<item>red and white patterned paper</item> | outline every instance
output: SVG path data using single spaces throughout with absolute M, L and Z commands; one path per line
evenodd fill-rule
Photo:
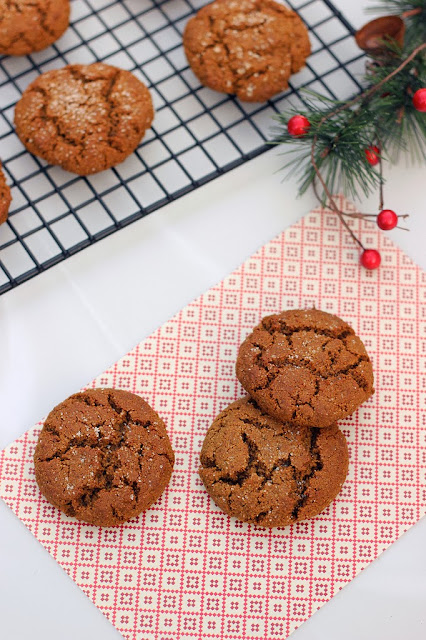
M 86 525 L 63 515 L 42 498 L 35 483 L 32 456 L 41 425 L 37 425 L 3 451 L 0 461 L 0 495 L 70 576 L 125 637 L 134 640 L 239 640 L 244 639 L 283 640 L 421 517 L 426 512 L 426 274 L 371 223 L 352 221 L 366 246 L 380 248 L 383 266 L 373 273 L 358 267 L 358 251 L 335 215 L 316 210 L 263 247 L 232 274 L 194 301 L 89 385 L 122 388 L 143 395 L 165 420 L 177 458 L 172 480 L 159 502 L 145 514 L 121 527 L 104 529 Z M 207 495 L 197 473 L 202 439 L 214 416 L 230 402 L 244 394 L 235 377 L 234 367 L 238 346 L 262 316 L 282 309 L 314 306 L 339 315 L 351 323 L 362 338 L 373 361 L 377 393 L 350 418 L 340 424 L 349 442 L 351 471 L 339 497 L 318 518 L 282 529 L 266 530 L 239 522 L 220 512 Z M 342 200 L 340 205 L 355 210 Z

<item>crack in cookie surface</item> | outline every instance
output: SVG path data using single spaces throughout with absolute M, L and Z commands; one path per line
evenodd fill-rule
M 111 526 L 125 521 L 137 515 L 156 501 L 169 481 L 174 462 L 174 457 L 164 424 L 154 410 L 141 398 L 127 392 L 109 389 L 95 389 L 76 394 L 57 406 L 49 415 L 41 432 L 34 456 L 37 481 L 42 492 L 50 502 L 68 514 L 100 526 Z
M 185 53 L 194 72 L 203 84 L 213 89 L 227 93 L 235 93 L 242 101 L 265 101 L 273 95 L 287 88 L 289 76 L 301 69 L 311 49 L 306 27 L 295 12 L 272 0 L 216 0 L 203 8 L 188 22 L 183 36 Z
M 237 376 L 243 386 L 255 399 L 262 408 L 276 418 L 302 426 L 326 427 L 332 422 L 348 416 L 373 393 L 373 374 L 371 362 L 363 344 L 349 325 L 337 317 L 318 310 L 293 310 L 264 318 L 242 344 L 239 351 L 236 368 Z
M 343 483 L 347 472 L 348 456 L 345 438 L 336 425 L 323 430 L 299 428 L 280 422 L 265 413 L 250 398 L 244 398 L 228 406 L 215 420 L 206 435 L 200 455 L 200 475 L 207 490 L 218 506 L 227 513 L 241 520 L 267 527 L 284 526 L 319 513 L 335 498 Z

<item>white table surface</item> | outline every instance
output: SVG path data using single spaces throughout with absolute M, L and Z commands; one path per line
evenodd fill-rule
M 295 181 L 282 183 L 277 149 L 267 153 L 87 249 L 0 298 L 0 448 L 4 447 L 45 415 L 56 404 L 88 382 L 198 295 L 219 281 L 259 247 L 310 210 L 316 203 L 311 193 L 297 200 Z M 7 507 L 0 500 L 0 637 L 6 640 L 118 640 L 121 636 Z M 426 636 L 426 519 L 422 520 L 292 635 L 295 640 L 386 640 L 418 640 Z M 400 212 L 410 212 L 410 233 L 394 230 L 391 237 L 419 264 L 426 269 L 424 197 L 424 167 L 408 167 L 404 158 L 396 166 L 387 169 L 386 206 Z M 362 11 L 369 1 L 338 0 L 334 2 L 356 27 L 368 19 Z M 376 211 L 376 197 L 358 203 L 364 211 Z

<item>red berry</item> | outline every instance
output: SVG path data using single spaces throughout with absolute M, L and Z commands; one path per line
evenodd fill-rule
M 380 229 L 385 230 L 392 230 L 397 226 L 398 222 L 398 217 L 396 213 L 392 210 L 385 209 L 380 212 L 377 217 L 377 223 Z
M 426 112 L 426 87 L 418 89 L 414 94 L 413 99 L 413 104 L 416 110 L 420 111 L 421 112 Z
M 311 125 L 309 121 L 305 116 L 299 115 L 295 115 L 288 121 L 287 128 L 290 135 L 297 137 L 301 137 L 307 133 Z
M 365 149 L 365 154 L 367 161 L 370 165 L 374 166 L 378 164 L 380 160 L 380 149 L 376 146 L 369 146 L 369 147 Z
M 361 255 L 360 260 L 361 264 L 366 268 L 370 270 L 376 269 L 380 266 L 381 258 L 380 254 L 377 250 L 373 249 L 365 249 Z

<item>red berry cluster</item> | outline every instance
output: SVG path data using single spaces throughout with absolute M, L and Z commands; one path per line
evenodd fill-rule
M 305 116 L 298 114 L 289 119 L 287 126 L 288 133 L 292 136 L 297 137 L 302 137 L 306 135 L 310 128 L 311 124 Z M 392 210 L 388 209 L 384 209 L 377 215 L 377 223 L 380 228 L 387 231 L 394 229 L 398 223 L 398 215 Z M 361 264 L 366 268 L 370 270 L 376 269 L 380 266 L 381 260 L 380 253 L 374 249 L 363 249 L 360 259 Z M 371 145 L 365 149 L 366 161 L 372 166 L 377 165 L 381 160 L 379 147 L 375 145 Z M 413 99 L 413 103 L 416 109 L 420 111 L 426 111 L 426 88 L 418 90 L 414 95 Z

